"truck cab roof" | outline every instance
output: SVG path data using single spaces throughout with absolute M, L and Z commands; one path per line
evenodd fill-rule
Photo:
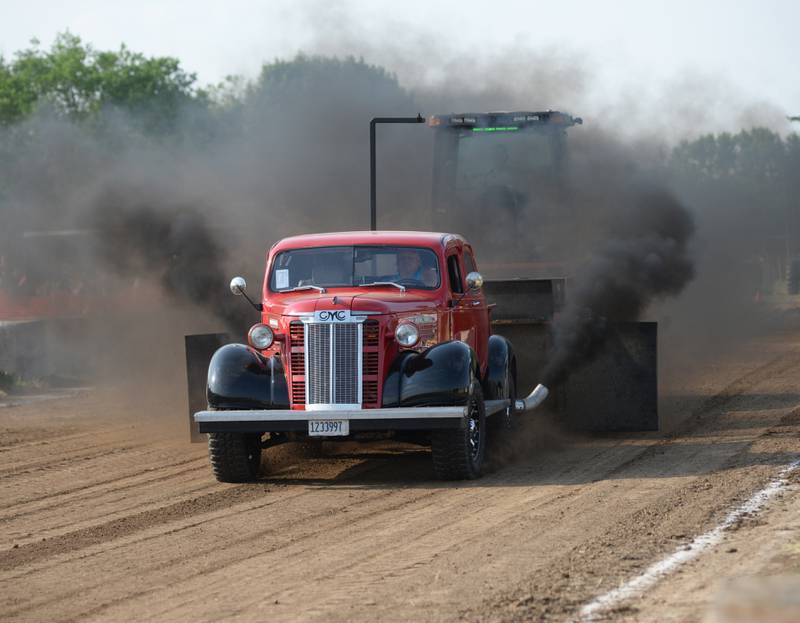
M 466 242 L 459 234 L 435 232 L 405 231 L 352 231 L 311 234 L 301 235 L 285 238 L 276 243 L 270 251 L 274 253 L 282 250 L 326 246 L 371 245 L 413 246 L 432 248 L 444 248 L 452 241 Z

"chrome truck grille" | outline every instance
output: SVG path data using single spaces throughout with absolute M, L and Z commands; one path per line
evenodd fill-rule
M 380 406 L 379 378 L 380 364 L 380 327 L 378 321 L 374 319 L 367 319 L 362 324 L 362 360 L 361 365 L 362 377 L 361 403 L 363 408 L 375 408 Z M 296 320 L 291 323 L 289 328 L 287 360 L 291 402 L 294 407 L 302 408 L 306 405 L 305 348 L 306 341 L 305 334 L 306 324 L 300 320 Z
M 354 318 L 345 312 L 317 312 L 313 318 L 303 319 L 304 331 L 304 362 L 306 410 L 327 410 L 361 408 L 362 402 L 363 318 Z

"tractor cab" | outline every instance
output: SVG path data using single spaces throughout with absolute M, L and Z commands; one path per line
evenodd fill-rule
M 508 262 L 527 262 L 554 258 L 554 251 L 546 247 L 547 229 L 565 220 L 567 159 L 566 132 L 568 128 L 582 123 L 582 119 L 558 111 L 520 112 L 469 113 L 434 115 L 428 118 L 427 125 L 435 130 L 433 169 L 432 208 L 434 228 L 458 227 L 494 258 Z M 532 235 L 520 236 L 521 229 Z

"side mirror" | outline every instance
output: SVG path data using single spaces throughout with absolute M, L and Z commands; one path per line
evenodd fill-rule
M 481 274 L 475 271 L 468 273 L 466 278 L 466 282 L 469 290 L 480 290 L 482 287 L 484 282 L 483 278 Z
M 243 295 L 246 289 L 246 283 L 245 279 L 239 276 L 235 276 L 230 283 L 230 288 L 231 292 L 235 295 Z
M 258 311 L 262 311 L 264 306 L 260 303 L 256 303 L 250 299 L 250 298 L 246 293 L 246 283 L 245 279 L 239 276 L 235 276 L 230 283 L 230 289 L 233 294 L 238 296 L 241 295 Z

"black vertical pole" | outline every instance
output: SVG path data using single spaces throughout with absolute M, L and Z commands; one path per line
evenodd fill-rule
M 424 123 L 426 119 L 419 114 L 415 117 L 379 117 L 373 118 L 370 122 L 370 231 L 377 231 L 376 192 L 376 125 L 379 123 Z
M 370 231 L 377 231 L 376 197 L 376 128 L 377 118 L 373 118 L 370 122 Z

